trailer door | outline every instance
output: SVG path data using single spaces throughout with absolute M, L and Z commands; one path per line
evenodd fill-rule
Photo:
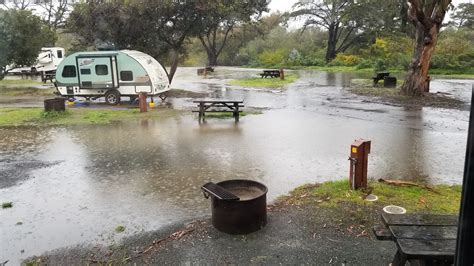
M 79 71 L 79 85 L 81 89 L 109 89 L 118 88 L 117 70 L 116 61 L 116 56 L 92 56 L 88 57 L 81 57 L 77 58 L 77 63 Z

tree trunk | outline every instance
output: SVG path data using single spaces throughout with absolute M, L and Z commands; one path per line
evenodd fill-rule
M 208 57 L 208 66 L 217 66 L 217 60 L 218 56 L 216 50 L 214 49 L 208 49 L 207 53 Z
M 1 66 L 0 67 L 0 80 L 3 80 L 5 76 L 5 67 Z
M 410 96 L 423 96 L 424 92 L 429 92 L 429 88 L 430 78 L 428 74 L 430 62 L 437 42 L 439 31 L 439 26 L 435 23 L 429 28 L 424 27 L 420 22 L 416 26 L 416 32 L 415 47 L 411 63 L 404 83 L 401 89 L 402 94 Z
M 328 44 L 326 54 L 326 62 L 328 63 L 336 57 L 337 34 L 337 27 L 335 23 L 333 23 L 329 26 L 328 33 Z
M 169 83 L 171 84 L 172 81 L 174 76 L 177 69 L 179 58 L 178 52 L 174 49 L 171 50 L 172 61 L 170 70 L 169 75 Z

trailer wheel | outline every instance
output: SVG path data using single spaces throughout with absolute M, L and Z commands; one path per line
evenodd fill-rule
M 116 90 L 110 90 L 106 92 L 105 96 L 105 100 L 107 104 L 112 105 L 116 105 L 120 103 L 120 93 Z

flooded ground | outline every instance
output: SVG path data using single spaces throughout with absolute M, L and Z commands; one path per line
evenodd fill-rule
M 348 154 L 351 142 L 358 137 L 372 140 L 372 148 L 369 160 L 369 178 L 399 178 L 436 183 L 461 183 L 467 134 L 468 111 L 429 108 L 407 109 L 401 107 L 367 102 L 367 98 L 350 94 L 344 88 L 352 79 L 362 76 L 353 74 L 300 71 L 300 80 L 284 89 L 247 89 L 226 85 L 229 79 L 253 76 L 260 70 L 248 69 L 217 68 L 215 73 L 205 78 L 196 76 L 196 68 L 181 68 L 175 77 L 174 88 L 207 93 L 208 98 L 244 100 L 246 108 L 262 110 L 264 114 L 244 116 L 237 125 L 230 119 L 210 119 L 204 124 L 199 124 L 196 116 L 190 113 L 170 118 L 115 123 L 108 125 L 28 128 L 30 127 L 0 128 L 0 202 L 13 202 L 13 208 L 0 210 L 0 263 L 8 259 L 13 265 L 23 258 L 57 248 L 89 242 L 113 243 L 123 236 L 156 229 L 179 220 L 199 217 L 210 213 L 209 202 L 202 195 L 199 187 L 207 182 L 239 178 L 256 180 L 268 185 L 270 201 L 301 184 L 346 178 L 349 170 Z M 455 97 L 469 102 L 472 80 L 433 80 L 431 86 L 432 90 L 450 93 Z M 168 102 L 172 108 L 191 110 L 194 105 L 190 98 L 169 98 Z M 42 106 L 42 101 L 29 99 L 27 106 Z M 122 233 L 115 233 L 115 227 L 122 225 L 127 229 Z M 4 102 L 0 98 L 0 106 L 5 108 Z M 23 106 L 20 101 L 13 106 Z

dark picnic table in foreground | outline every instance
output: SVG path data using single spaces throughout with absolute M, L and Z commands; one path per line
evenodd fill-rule
M 233 117 L 235 118 L 235 122 L 239 122 L 239 117 L 241 112 L 240 108 L 244 107 L 243 101 L 223 100 L 196 100 L 192 102 L 198 104 L 199 110 L 193 112 L 199 112 L 199 122 L 205 121 L 205 112 L 229 112 L 233 113 Z
M 374 232 L 378 240 L 391 240 L 396 243 L 398 250 L 393 259 L 392 266 L 405 265 L 406 261 L 414 260 L 418 260 L 427 264 L 434 263 L 438 265 L 450 265 L 453 263 L 455 254 L 458 222 L 458 216 L 450 215 L 410 214 L 392 214 L 382 213 L 382 219 L 383 225 L 375 226 Z

